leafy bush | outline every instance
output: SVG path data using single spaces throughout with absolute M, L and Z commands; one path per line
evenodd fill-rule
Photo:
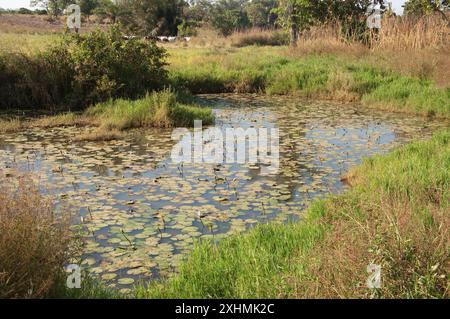
M 96 31 L 85 37 L 73 36 L 68 38 L 64 41 L 62 50 L 69 50 L 71 61 L 76 74 L 74 80 L 74 89 L 75 99 L 88 104 L 114 97 L 133 97 L 144 94 L 148 90 L 153 90 L 162 88 L 166 74 L 163 59 L 165 55 L 164 51 L 153 43 L 148 43 L 137 40 L 123 40 L 121 33 L 114 28 L 107 32 Z
M 74 107 L 81 107 L 106 100 L 110 98 L 121 97 L 132 98 L 142 96 L 148 91 L 161 89 L 166 83 L 167 76 L 164 62 L 166 54 L 164 49 L 160 48 L 153 42 L 147 42 L 135 39 L 125 40 L 116 26 L 106 32 L 95 31 L 86 35 L 65 34 L 57 45 L 35 56 L 28 56 L 20 54 L 9 54 L 0 56 L 0 106 L 7 107 L 37 107 L 66 105 Z
M 196 36 L 197 34 L 198 23 L 197 23 L 193 21 L 184 20 L 181 24 L 178 25 L 178 36 L 183 37 L 187 37 Z

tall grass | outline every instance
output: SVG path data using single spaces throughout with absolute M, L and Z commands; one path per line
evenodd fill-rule
M 435 83 L 444 88 L 450 88 L 450 60 L 447 55 L 450 48 L 450 27 L 440 16 L 428 16 L 420 19 L 408 17 L 385 17 L 380 33 L 366 33 L 364 42 L 352 35 L 346 34 L 341 24 L 337 22 L 331 22 L 312 27 L 301 34 L 296 48 L 257 46 L 252 45 L 268 45 L 275 32 L 252 30 L 246 33 L 236 33 L 227 39 L 233 45 L 243 47 L 240 50 L 226 47 L 195 48 L 170 50 L 170 76 L 173 86 L 186 88 L 195 93 L 244 92 L 256 92 L 278 94 L 297 94 L 315 98 L 325 98 L 343 100 L 362 101 L 370 106 L 429 114 L 438 113 L 445 116 L 448 111 L 446 100 L 447 92 L 435 87 Z M 371 68 L 370 72 L 377 80 L 367 86 L 363 75 L 359 74 L 360 70 Z M 398 98 L 398 88 L 406 84 L 403 93 L 407 98 Z M 427 109 L 427 99 L 433 106 Z M 376 93 L 372 92 L 378 87 L 381 87 Z
M 85 113 L 87 117 L 95 118 L 99 122 L 101 127 L 108 130 L 122 130 L 131 128 L 150 127 L 193 126 L 195 120 L 202 120 L 204 125 L 211 124 L 214 120 L 211 109 L 197 106 L 184 105 L 178 102 L 176 94 L 170 91 L 166 90 L 165 91 L 150 93 L 143 98 L 138 100 L 126 100 L 122 99 L 114 100 L 96 105 L 87 109 Z
M 212 49 L 192 50 L 183 64 L 178 59 L 187 55 L 180 51 L 173 56 L 170 74 L 170 79 L 174 87 L 188 90 L 194 93 L 253 92 L 272 94 L 292 94 L 306 97 L 347 101 L 360 101 L 367 106 L 395 111 L 406 112 L 443 117 L 450 117 L 449 89 L 437 87 L 434 83 L 426 78 L 417 78 L 401 75 L 381 65 L 374 65 L 363 58 L 352 59 L 331 54 L 319 54 L 305 55 L 290 51 L 286 48 L 263 47 L 250 63 L 248 57 L 254 54 L 254 48 L 248 47 L 234 50 L 226 49 L 219 51 Z
M 376 41 L 372 41 L 372 47 L 375 49 L 404 50 L 415 49 L 436 48 L 449 45 L 450 37 L 450 27 L 448 21 L 444 20 L 440 15 L 426 15 L 418 18 L 414 17 L 387 17 L 383 19 L 381 28 Z
M 0 133 L 13 133 L 28 128 L 51 128 L 56 127 L 79 126 L 87 127 L 85 131 L 72 139 L 76 141 L 106 141 L 118 139 L 124 136 L 123 131 L 135 128 L 145 128 L 154 127 L 158 128 L 179 127 L 192 127 L 195 120 L 201 120 L 204 125 L 208 125 L 214 123 L 214 116 L 210 108 L 200 106 L 192 103 L 192 97 L 188 95 L 174 92 L 169 90 L 164 91 L 147 93 L 145 97 L 136 100 L 118 99 L 97 104 L 88 108 L 83 112 L 74 113 L 74 112 L 61 113 L 57 115 L 26 119 L 10 119 L 0 120 Z
M 51 200 L 41 195 L 38 185 L 28 176 L 8 177 L 0 176 L 0 298 L 41 298 L 49 296 L 64 278 L 64 267 L 74 255 L 73 245 L 74 239 L 70 229 L 71 217 L 68 211 L 57 211 Z
M 232 46 L 237 47 L 242 47 L 251 45 L 264 46 L 281 46 L 289 44 L 289 37 L 287 33 L 281 30 L 269 30 L 252 29 L 248 30 L 234 33 L 229 37 L 229 42 L 230 40 Z
M 449 298 L 448 265 L 450 242 L 449 204 L 450 192 L 450 130 L 438 134 L 430 141 L 412 143 L 386 156 L 379 156 L 368 160 L 350 174 L 349 179 L 354 187 L 347 193 L 314 203 L 301 222 L 285 225 L 272 224 L 259 226 L 245 234 L 235 235 L 218 243 L 204 242 L 197 245 L 193 252 L 181 266 L 178 274 L 169 279 L 137 288 L 135 296 L 149 298 L 313 298 L 321 297 L 344 298 L 378 297 L 385 298 Z M 366 283 L 368 276 L 366 269 L 371 262 L 382 266 L 382 288 L 376 290 L 368 289 Z

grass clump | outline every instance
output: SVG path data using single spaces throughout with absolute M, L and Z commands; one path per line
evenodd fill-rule
M 28 176 L 21 176 L 17 177 L 0 177 L 0 298 L 41 298 L 49 296 L 60 282 L 65 280 L 64 266 L 68 263 L 73 256 L 72 244 L 74 240 L 73 235 L 70 230 L 70 214 L 63 210 L 57 211 L 50 199 L 45 197 L 40 194 L 38 185 Z
M 178 274 L 164 281 L 136 288 L 136 297 L 171 298 L 311 298 L 323 297 L 346 298 L 376 297 L 389 298 L 448 298 L 448 262 L 450 246 L 449 212 L 450 184 L 450 130 L 436 134 L 432 140 L 412 143 L 397 150 L 386 156 L 380 156 L 370 159 L 349 174 L 349 180 L 354 187 L 347 193 L 324 200 L 316 201 L 306 213 L 304 220 L 287 225 L 272 224 L 259 226 L 245 234 L 237 234 L 216 244 L 211 242 L 203 242 L 197 245 L 193 252 L 181 266 Z M 382 266 L 382 288 L 374 290 L 368 289 L 366 283 L 368 276 L 366 268 L 371 262 Z
M 99 104 L 87 109 L 85 113 L 87 117 L 93 117 L 98 119 L 101 128 L 108 130 L 114 129 L 119 131 L 132 128 L 149 127 L 193 126 L 195 120 L 202 120 L 204 125 L 211 124 L 214 120 L 211 109 L 196 106 L 184 105 L 178 102 L 176 94 L 167 90 L 148 94 L 143 98 L 135 101 L 120 99 Z
M 242 47 L 255 45 L 256 46 L 284 46 L 289 44 L 289 37 L 287 33 L 283 31 L 275 30 L 264 30 L 252 29 L 244 32 L 238 32 L 231 35 L 229 39 L 234 47 Z
M 8 119 L 4 120 L 0 120 L 0 133 L 9 133 L 16 132 L 22 129 L 22 122 L 18 119 Z
M 123 131 L 129 129 L 154 127 L 158 128 L 179 127 L 188 127 L 193 126 L 195 120 L 201 120 L 204 126 L 214 123 L 212 109 L 192 104 L 192 96 L 166 90 L 158 92 L 147 93 L 145 97 L 137 100 L 117 99 L 97 104 L 88 108 L 82 113 L 69 112 L 51 116 L 46 116 L 29 120 L 0 120 L 0 133 L 13 133 L 23 129 L 36 127 L 45 128 L 69 126 L 78 126 L 95 127 L 95 130 L 88 130 L 72 139 L 76 141 L 109 141 L 124 137 Z

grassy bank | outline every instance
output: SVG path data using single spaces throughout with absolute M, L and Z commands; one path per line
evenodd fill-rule
M 143 98 L 136 100 L 117 99 L 97 104 L 88 108 L 83 113 L 65 113 L 53 116 L 47 116 L 35 119 L 27 120 L 12 119 L 8 120 L 0 120 L 0 133 L 10 133 L 19 131 L 24 129 L 36 127 L 47 128 L 65 126 L 93 126 L 98 127 L 97 130 L 76 137 L 77 140 L 109 140 L 121 137 L 121 132 L 131 128 L 162 127 L 186 127 L 193 126 L 195 120 L 202 120 L 204 125 L 208 125 L 214 122 L 214 118 L 211 109 L 190 104 L 186 97 L 182 97 L 170 91 L 165 91 L 149 93 Z
M 309 98 L 327 99 L 347 101 L 361 101 L 365 106 L 388 110 L 446 117 L 450 117 L 450 87 L 438 87 L 426 74 L 420 77 L 406 76 L 375 63 L 374 58 L 368 59 L 331 53 L 319 54 L 315 53 L 304 55 L 283 47 L 246 47 L 239 49 L 230 48 L 226 49 L 179 49 L 170 51 L 170 79 L 174 87 L 186 89 L 193 93 L 250 92 L 273 94 L 292 94 Z
M 435 135 L 433 140 L 413 143 L 384 156 L 378 156 L 367 160 L 347 176 L 353 187 L 345 194 L 318 201 L 305 213 L 305 218 L 300 222 L 287 225 L 263 225 L 245 234 L 235 235 L 216 244 L 205 242 L 198 245 L 179 270 L 179 274 L 166 281 L 137 288 L 136 296 L 140 298 L 246 298 L 281 297 L 285 298 L 322 297 L 378 297 L 397 298 L 434 297 L 438 298 L 449 297 L 448 266 L 449 255 L 450 173 L 450 130 Z M 377 290 L 366 289 L 366 268 L 371 262 L 382 266 L 382 288 Z

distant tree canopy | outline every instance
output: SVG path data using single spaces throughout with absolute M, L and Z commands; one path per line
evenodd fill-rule
M 420 15 L 418 16 L 426 15 L 434 13 L 438 13 L 442 15 L 446 20 L 447 18 L 444 12 L 450 10 L 450 0 L 408 0 L 405 4 L 404 8 L 405 14 L 410 15 Z
M 56 16 L 62 13 L 65 7 L 75 2 L 80 5 L 82 13 L 88 16 L 94 14 L 102 20 L 108 19 L 112 23 L 120 23 L 126 32 L 144 35 L 175 35 L 188 36 L 196 34 L 196 29 L 201 26 L 208 25 L 215 29 L 224 36 L 228 36 L 234 32 L 251 28 L 260 28 L 265 29 L 282 27 L 290 33 L 291 43 L 295 45 L 298 38 L 306 30 L 316 24 L 332 21 L 338 21 L 342 27 L 345 35 L 354 38 L 364 38 L 366 29 L 366 14 L 370 5 L 377 4 L 384 11 L 386 0 L 212 0 L 62 0 L 31 0 L 32 5 L 41 7 L 50 14 Z M 405 14 L 423 15 L 438 12 L 448 20 L 444 11 L 450 7 L 450 0 L 407 0 L 405 7 Z
M 67 1 L 61 0 L 31 0 L 29 4 L 33 7 L 39 7 L 45 10 L 49 14 L 53 16 L 57 16 L 61 14 L 64 8 L 65 2 Z
M 100 3 L 100 1 L 98 0 L 79 0 L 78 3 L 80 6 L 80 8 L 82 13 L 88 16 L 92 15 L 95 9 L 99 7 Z
M 247 15 L 245 11 L 245 0 L 218 0 L 213 7 L 211 11 L 211 25 L 221 33 L 222 35 L 227 36 L 236 31 L 244 29 L 248 27 L 250 23 Z
M 122 0 L 119 4 L 120 13 L 117 20 L 128 30 L 134 33 L 146 35 L 177 35 L 178 25 L 182 23 L 183 19 L 184 13 L 188 6 L 187 2 L 183 0 Z
M 353 36 L 365 30 L 365 15 L 370 4 L 378 4 L 384 10 L 384 0 L 348 0 L 344 1 L 340 0 L 279 0 L 279 6 L 276 10 L 279 16 L 278 22 L 285 28 L 290 30 L 291 43 L 295 45 L 297 39 L 300 33 L 316 23 L 321 23 L 329 21 L 339 21 L 344 29 L 345 33 Z
M 278 0 L 255 0 L 248 3 L 247 4 L 245 9 L 250 23 L 253 27 L 265 28 L 269 28 L 274 26 L 275 22 L 276 22 L 277 16 L 274 11 L 278 6 Z

